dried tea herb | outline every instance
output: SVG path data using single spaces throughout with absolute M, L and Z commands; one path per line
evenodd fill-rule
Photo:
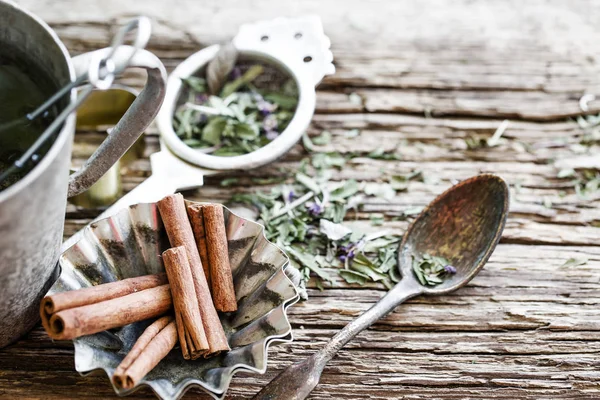
M 368 154 L 367 157 L 372 159 L 389 160 L 401 160 L 402 158 L 401 154 L 395 153 L 390 153 L 385 151 L 384 148 L 380 147 Z
M 412 268 L 415 275 L 421 284 L 425 286 L 434 286 L 441 283 L 450 276 L 456 273 L 456 268 L 449 263 L 444 257 L 432 256 L 428 254 L 423 254 L 420 259 L 413 257 Z
M 569 258 L 565 263 L 561 265 L 561 268 L 566 268 L 584 265 L 588 263 L 589 260 L 586 258 Z
M 600 189 L 600 173 L 593 169 L 582 169 L 578 170 L 570 169 L 562 169 L 557 174 L 557 178 L 564 179 L 571 179 L 571 182 L 576 193 L 579 198 L 586 199 L 596 192 Z
M 495 147 L 499 145 L 503 139 L 502 140 L 502 136 L 510 124 L 508 120 L 503 120 L 496 130 L 492 136 L 488 138 L 475 135 L 470 135 L 464 140 L 468 150 L 478 150 L 478 149 Z
M 292 79 L 287 79 L 274 90 L 272 82 L 267 84 L 276 68 L 260 64 L 241 64 L 231 68 L 237 54 L 225 47 L 207 68 L 207 79 L 201 76 L 193 76 L 182 80 L 184 87 L 173 120 L 174 130 L 184 143 L 201 151 L 218 156 L 234 156 L 246 154 L 264 146 L 277 137 L 287 126 L 293 117 L 298 101 L 297 87 Z
M 289 182 L 276 186 L 269 192 L 261 192 L 237 194 L 230 201 L 252 206 L 260 211 L 260 221 L 265 227 L 267 238 L 285 250 L 290 257 L 292 265 L 300 271 L 304 286 L 312 272 L 316 277 L 318 285 L 322 285 L 322 281 L 333 281 L 332 272 L 337 273 L 349 283 L 365 284 L 369 282 L 380 282 L 389 288 L 400 279 L 396 266 L 396 251 L 401 237 L 384 231 L 368 234 L 352 228 L 344 224 L 347 212 L 360 206 L 365 195 L 360 189 L 359 183 L 354 180 L 332 182 L 328 180 L 328 169 L 321 169 L 314 178 L 299 172 Z M 383 221 L 375 221 L 377 225 Z

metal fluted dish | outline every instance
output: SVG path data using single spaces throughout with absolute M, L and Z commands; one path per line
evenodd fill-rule
M 230 259 L 238 305 L 237 312 L 221 315 L 221 320 L 232 350 L 207 360 L 184 360 L 179 348 L 175 349 L 132 390 L 114 389 L 117 394 L 126 395 L 147 384 L 161 399 L 177 399 L 191 386 L 198 385 L 216 399 L 223 399 L 235 372 L 242 371 L 265 373 L 267 366 L 268 347 L 272 344 L 292 341 L 292 330 L 286 314 L 287 308 L 298 300 L 299 296 L 294 285 L 284 272 L 290 262 L 284 252 L 265 238 L 263 226 L 235 215 L 224 206 L 224 212 Z M 62 292 L 131 277 L 161 272 L 163 268 L 159 255 L 170 246 L 155 203 L 141 203 L 122 210 L 113 216 L 96 222 L 85 228 L 82 239 L 64 252 L 60 258 L 61 276 L 48 293 Z M 118 329 L 74 339 L 76 370 L 82 374 L 103 369 L 111 379 L 115 369 L 150 321 L 143 321 Z

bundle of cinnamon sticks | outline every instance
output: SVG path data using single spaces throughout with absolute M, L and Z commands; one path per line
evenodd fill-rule
M 184 359 L 206 358 L 230 350 L 218 313 L 237 311 L 237 304 L 228 254 L 228 247 L 222 206 L 215 204 L 191 204 L 187 206 L 181 193 L 167 196 L 158 202 L 158 208 L 172 248 L 162 252 L 162 258 L 166 273 L 136 277 L 73 291 L 59 293 L 47 296 L 42 300 L 40 311 L 43 325 L 49 336 L 58 340 L 72 339 L 163 315 L 147 328 L 115 371 L 112 378 L 115 386 L 128 389 L 133 387 L 151 370 L 179 343 Z

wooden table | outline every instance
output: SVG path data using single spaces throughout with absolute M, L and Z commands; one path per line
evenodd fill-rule
M 141 12 L 156 19 L 150 48 L 171 68 L 200 47 L 232 37 L 240 23 L 282 15 L 319 14 L 332 41 L 337 73 L 319 87 L 317 111 L 309 133 L 315 136 L 325 129 L 333 132 L 333 142 L 318 150 L 365 154 L 380 148 L 403 155 L 401 161 L 374 160 L 367 157 L 355 158 L 333 178 L 379 181 L 383 172 L 402 173 L 422 169 L 426 182 L 413 182 L 390 202 L 370 198 L 355 223 L 368 226 L 370 213 L 385 213 L 387 227 L 401 233 L 408 222 L 392 220 L 404 210 L 424 205 L 454 182 L 481 172 L 499 173 L 511 184 L 511 214 L 500 245 L 483 271 L 467 287 L 451 295 L 434 298 L 423 297 L 410 301 L 349 344 L 329 365 L 311 399 L 472 398 L 598 398 L 600 394 L 600 249 L 597 245 L 600 232 L 600 192 L 592 191 L 585 198 L 575 193 L 573 179 L 556 177 L 560 170 L 570 166 L 599 168 L 599 161 L 584 156 L 598 153 L 597 141 L 585 145 L 585 133 L 572 118 L 580 114 L 579 98 L 585 93 L 600 93 L 600 4 L 590 1 L 471 1 L 305 1 L 257 0 L 251 3 L 230 0 L 129 2 L 118 0 L 88 2 L 69 0 L 19 1 L 51 24 L 73 53 L 105 46 L 118 23 Z M 67 342 L 51 342 L 39 327 L 16 344 L 0 352 L 0 397 L 5 398 L 115 398 L 105 376 L 81 377 L 74 371 L 72 346 Z M 371 306 L 385 291 L 380 285 L 350 286 L 338 281 L 323 291 L 309 289 L 309 300 L 290 309 L 296 339 L 292 345 L 271 349 L 269 371 L 263 376 L 244 374 L 235 377 L 228 398 L 249 398 L 287 365 L 310 354 L 344 325 Z M 225 202 L 233 193 L 256 189 L 250 178 L 275 176 L 294 169 L 306 154 L 300 144 L 283 159 L 268 167 L 225 176 L 240 178 L 235 186 L 220 187 L 221 177 L 208 179 L 205 187 L 189 194 L 194 198 Z M 99 214 L 101 210 L 67 207 L 66 238 Z M 132 189 L 151 173 L 146 157 L 129 166 L 124 177 L 125 190 Z M 504 119 L 510 120 L 499 146 L 468 149 L 465 138 L 489 139 Z M 98 134 L 78 134 L 74 157 L 81 157 Z M 146 135 L 147 155 L 158 148 L 155 128 Z M 349 129 L 361 129 L 359 138 L 347 141 L 342 134 Z M 569 258 L 589 259 L 583 266 L 562 266 Z M 590 102 L 590 114 L 600 113 L 600 101 Z M 153 397 L 149 389 L 134 393 L 133 398 Z M 208 398 L 195 389 L 186 398 Z M 129 82 L 139 86 L 138 76 Z

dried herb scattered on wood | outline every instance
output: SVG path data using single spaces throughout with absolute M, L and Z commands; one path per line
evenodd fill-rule
M 269 192 L 259 192 L 234 195 L 231 202 L 254 206 L 260 211 L 260 222 L 265 226 L 267 238 L 285 250 L 290 257 L 292 265 L 301 272 L 304 286 L 312 271 L 316 277 L 318 285 L 322 285 L 323 281 L 333 281 L 332 272 L 337 273 L 349 283 L 365 284 L 369 282 L 380 282 L 390 289 L 400 278 L 396 265 L 396 252 L 401 236 L 382 231 L 369 234 L 350 227 L 344 222 L 347 212 L 360 206 L 365 195 L 360 189 L 359 183 L 354 180 L 335 182 L 328 181 L 325 169 L 316 177 L 310 177 L 300 171 L 296 174 L 292 183 L 278 185 Z M 379 225 L 384 221 L 382 216 L 374 225 Z

